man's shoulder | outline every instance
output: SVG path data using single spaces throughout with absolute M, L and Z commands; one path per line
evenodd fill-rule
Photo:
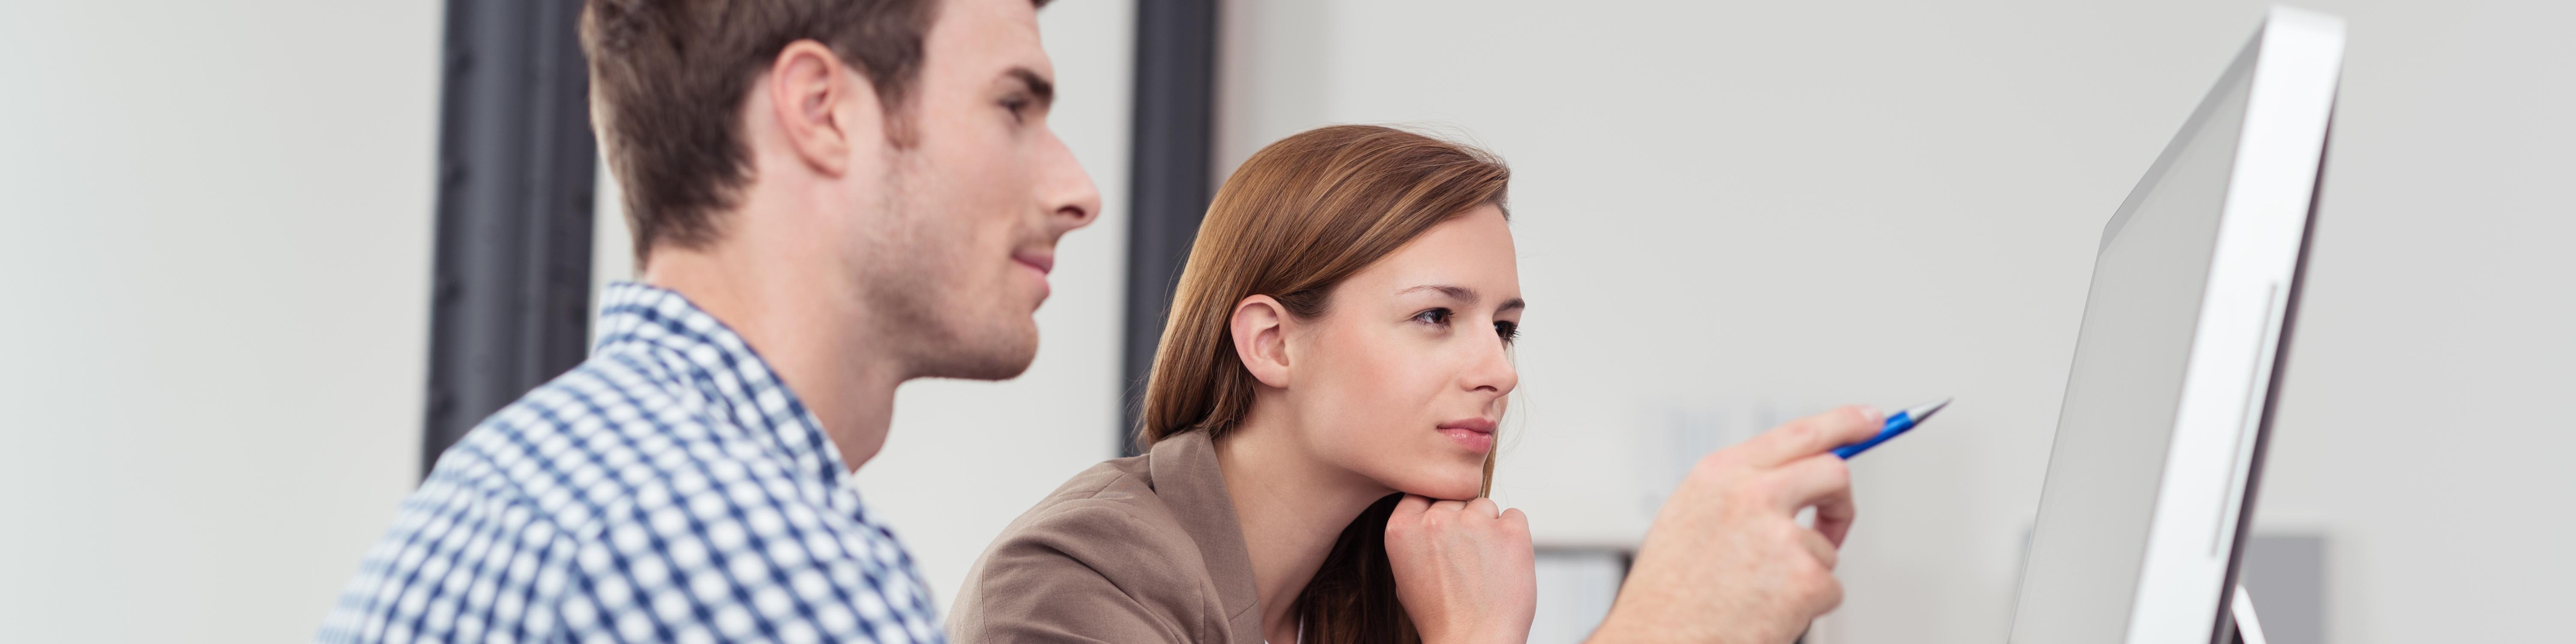
M 704 401 L 695 401 L 684 383 L 652 361 L 605 354 L 588 361 L 534 389 L 482 421 L 442 455 L 430 476 L 490 496 L 523 498 L 548 519 L 575 536 L 598 535 L 604 522 L 626 513 L 640 500 L 666 499 L 739 479 L 784 477 L 788 474 L 743 437 L 740 429 L 717 421 Z
M 581 552 L 598 542 L 610 517 L 627 514 L 638 489 L 621 467 L 647 462 L 654 450 L 619 433 L 680 405 L 668 393 L 640 383 L 638 370 L 623 367 L 601 368 L 595 359 L 537 388 L 484 420 L 441 456 L 429 475 L 402 503 L 392 528 L 371 548 L 323 627 L 320 638 L 326 641 L 511 638 L 544 640 L 564 625 L 556 605 L 569 589 Z
M 323 630 L 323 640 L 449 636 L 463 640 L 505 626 L 527 634 L 625 632 L 638 618 L 650 622 L 666 604 L 701 608 L 639 639 L 709 630 L 725 637 L 757 638 L 764 624 L 786 630 L 807 629 L 839 639 L 865 639 L 867 632 L 907 632 L 917 641 L 937 641 L 934 610 L 907 554 L 891 534 L 860 518 L 855 494 L 840 489 L 698 399 L 683 380 L 666 380 L 649 364 L 593 360 L 526 394 L 467 433 L 404 504 L 393 530 L 380 540 Z

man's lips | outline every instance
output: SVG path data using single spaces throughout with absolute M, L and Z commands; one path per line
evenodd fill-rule
M 1055 259 L 1050 254 L 1028 252 L 1021 252 L 1012 254 L 1012 259 L 1037 271 L 1042 275 L 1050 274 Z

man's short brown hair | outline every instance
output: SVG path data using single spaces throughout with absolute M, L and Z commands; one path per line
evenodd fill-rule
M 699 248 L 717 238 L 716 215 L 734 206 L 735 192 L 751 178 L 750 151 L 740 132 L 740 111 L 752 81 L 765 72 L 788 43 L 809 39 L 822 43 L 868 78 L 889 116 L 890 131 L 900 134 L 907 119 L 900 117 L 921 70 L 926 34 L 936 14 L 938 0 L 588 0 L 580 25 L 581 42 L 588 61 L 596 127 L 621 187 L 639 265 L 656 242 Z

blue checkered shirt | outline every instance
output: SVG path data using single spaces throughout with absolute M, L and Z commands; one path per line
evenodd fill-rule
M 675 292 L 622 282 L 603 293 L 598 341 L 589 360 L 486 419 L 443 455 L 427 479 L 400 507 L 394 526 L 369 553 L 321 629 L 325 642 L 565 642 L 622 641 L 943 642 L 932 603 L 909 554 L 889 530 L 871 521 L 851 483 L 851 472 L 816 420 L 742 338 Z

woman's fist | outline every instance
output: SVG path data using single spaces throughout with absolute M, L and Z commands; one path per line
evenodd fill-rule
M 1535 612 L 1534 554 L 1526 516 L 1517 509 L 1505 510 L 1486 497 L 1467 501 L 1437 501 L 1410 495 L 1400 501 L 1388 519 L 1385 545 L 1400 600 L 1426 644 L 1525 642 Z

